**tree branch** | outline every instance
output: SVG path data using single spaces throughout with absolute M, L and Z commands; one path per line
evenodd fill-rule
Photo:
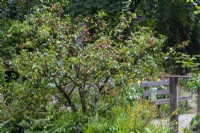
M 72 109 L 73 112 L 77 111 L 76 110 L 75 106 L 74 105 L 71 100 L 70 96 L 68 95 L 67 94 L 64 90 L 62 86 L 59 86 L 56 82 L 55 80 L 55 82 L 56 86 L 61 93 L 65 98 L 67 101 L 69 105 Z
M 101 92 L 105 86 L 105 85 L 108 81 L 110 77 L 109 75 L 104 81 L 102 85 L 99 89 L 99 92 Z
M 131 7 L 131 12 L 134 13 L 136 9 L 140 2 L 140 0 L 134 0 L 134 3 L 132 0 Z

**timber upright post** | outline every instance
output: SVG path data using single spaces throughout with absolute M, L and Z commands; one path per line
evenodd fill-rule
M 174 77 L 169 77 L 169 88 L 170 104 L 170 133 L 178 133 L 178 109 L 177 111 L 178 107 L 178 93 L 177 88 L 178 82 L 178 78 Z
M 178 78 L 189 78 L 192 76 L 184 75 L 165 75 L 167 76 L 162 76 L 160 77 L 169 78 L 169 94 L 170 100 L 169 98 L 170 106 L 170 133 L 178 133 L 178 112 L 179 114 L 178 109 L 178 93 L 177 88 L 178 82 Z

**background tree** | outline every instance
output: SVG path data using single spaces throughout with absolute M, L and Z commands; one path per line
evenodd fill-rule
M 168 51 L 169 49 L 173 49 L 177 52 L 186 53 L 184 54 L 193 55 L 198 55 L 200 50 L 199 43 L 199 16 L 195 15 L 194 14 L 195 9 L 195 5 L 191 3 L 186 3 L 186 1 L 179 0 L 173 1 L 164 1 L 151 0 L 149 1 L 143 1 L 143 4 L 141 5 L 142 13 L 146 15 L 149 20 L 147 21 L 157 32 L 166 36 L 167 38 L 165 42 L 165 49 L 162 50 L 164 51 Z M 176 64 L 176 60 L 174 60 L 171 58 L 169 62 L 171 63 L 166 65 L 168 66 L 172 66 L 172 68 L 170 71 L 176 72 L 179 74 L 184 74 L 183 70 L 180 69 L 180 64 Z M 179 47 L 178 45 L 182 45 L 184 47 Z M 200 2 L 196 1 L 196 4 Z M 181 70 L 182 71 L 177 71 L 177 70 Z

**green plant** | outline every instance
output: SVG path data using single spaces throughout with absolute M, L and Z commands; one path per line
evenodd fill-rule
M 200 80 L 200 73 L 198 72 L 194 73 L 196 74 L 191 74 L 192 78 L 191 77 L 187 83 L 187 89 L 192 92 L 196 92 L 200 86 L 200 82 L 199 84 Z
M 4 65 L 3 62 L 3 61 L 0 57 L 0 84 L 3 84 L 5 80 L 5 73 L 3 65 Z
M 165 39 L 162 35 L 157 34 L 147 27 L 136 26 L 130 32 L 130 25 L 137 16 L 128 10 L 120 13 L 116 24 L 110 23 L 109 16 L 105 10 L 99 10 L 92 16 L 78 15 L 75 19 L 65 12 L 61 12 L 61 3 L 56 3 L 50 6 L 41 5 L 33 8 L 31 13 L 23 18 L 21 21 L 17 20 L 12 22 L 2 34 L 0 39 L 1 43 L 1 56 L 10 60 L 11 68 L 19 72 L 20 78 L 16 81 L 7 82 L 0 87 L 4 91 L 5 100 L 1 107 L 4 114 L 8 113 L 9 117 L 1 119 L 1 131 L 13 132 L 17 132 L 17 127 L 22 126 L 23 130 L 31 132 L 38 131 L 50 132 L 54 130 L 58 132 L 70 132 L 84 125 L 89 133 L 92 130 L 97 131 L 101 129 L 101 132 L 110 132 L 143 131 L 153 117 L 148 110 L 148 104 L 145 103 L 146 107 L 139 106 L 127 111 L 120 109 L 111 108 L 118 106 L 124 107 L 137 98 L 129 98 L 133 95 L 139 98 L 140 92 L 137 88 L 138 81 L 146 77 L 150 78 L 154 77 L 160 72 L 165 55 L 162 51 L 162 45 Z M 61 108 L 65 108 L 66 114 L 59 111 Z M 131 90 L 132 86 L 136 89 L 132 94 Z M 120 110 L 124 113 L 120 113 L 116 110 Z M 129 120 L 130 117 L 137 118 Z M 111 112 L 110 116 L 105 115 Z M 85 126 L 85 123 L 92 125 Z M 69 121 L 65 120 L 65 117 L 69 119 Z M 100 121 L 96 125 L 95 121 Z M 113 121 L 106 122 L 108 119 Z M 129 125 L 127 128 L 125 124 Z
M 44 7 L 42 8 L 35 8 L 35 13 L 27 16 L 23 22 L 16 21 L 5 36 L 2 43 L 4 50 L 12 47 L 11 51 L 15 51 L 11 61 L 13 69 L 19 72 L 20 76 L 24 79 L 23 84 L 25 84 L 35 91 L 40 90 L 45 90 L 45 93 L 58 97 L 65 106 L 69 106 L 75 112 L 81 108 L 84 113 L 86 113 L 90 110 L 99 110 L 109 108 L 115 102 L 100 102 L 103 101 L 113 101 L 109 94 L 113 92 L 119 95 L 122 90 L 122 87 L 127 86 L 131 83 L 137 82 L 137 80 L 147 76 L 149 77 L 154 76 L 158 73 L 158 69 L 164 57 L 161 51 L 161 47 L 164 40 L 164 37 L 160 35 L 155 35 L 149 28 L 143 27 L 137 27 L 134 34 L 129 34 L 127 30 L 132 19 L 134 19 L 134 15 L 129 12 L 121 15 L 120 22 L 115 28 L 107 27 L 107 23 L 104 11 L 99 11 L 93 18 L 80 16 L 75 20 L 68 16 L 64 19 L 59 16 L 59 11 L 53 11 L 48 7 Z M 94 33 L 92 29 L 96 29 Z
M 164 104 L 160 106 L 160 112 L 162 116 L 162 117 L 167 118 L 165 117 L 169 117 L 170 113 L 170 108 L 169 104 Z M 179 114 L 183 114 L 188 110 L 188 106 L 187 108 L 186 105 L 185 101 L 181 102 L 179 102 L 179 106 L 178 111 L 179 109 Z
M 146 126 L 144 133 L 169 133 L 170 132 L 168 127 L 164 126 L 159 125 L 161 126 L 156 126 L 152 124 L 150 124 L 147 128 Z
M 194 131 L 200 131 L 200 115 L 197 115 L 193 118 L 192 119 L 190 123 L 190 129 Z
M 183 133 L 192 133 L 192 131 L 186 128 L 184 128 Z
M 150 105 L 148 101 L 144 101 L 140 102 L 134 102 L 134 106 L 129 105 L 126 109 L 119 106 L 117 106 L 113 107 L 109 113 L 104 117 L 100 115 L 96 114 L 95 116 L 89 117 L 89 119 L 88 124 L 84 126 L 83 131 L 83 132 L 88 133 L 105 133 L 103 132 L 110 133 L 116 133 L 135 132 L 148 132 L 146 133 L 152 132 L 156 132 L 160 133 L 169 131 L 167 129 L 161 126 L 156 126 L 151 124 L 151 120 L 155 118 L 156 116 L 156 110 L 155 106 Z

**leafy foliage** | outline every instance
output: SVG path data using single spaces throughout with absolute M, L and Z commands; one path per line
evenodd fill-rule
M 85 17 L 80 15 L 74 19 L 67 14 L 61 15 L 60 8 L 57 4 L 50 7 L 46 6 L 32 8 L 33 14 L 29 14 L 22 22 L 17 20 L 11 23 L 12 26 L 5 32 L 1 41 L 1 56 L 8 59 L 12 68 L 18 72 L 20 77 L 17 81 L 13 81 L 2 86 L 5 98 L 0 110 L 4 110 L 1 118 L 5 121 L 2 126 L 3 130 L 17 132 L 17 127 L 29 130 L 38 131 L 46 131 L 51 129 L 51 121 L 55 118 L 48 116 L 52 109 L 59 112 L 63 108 L 68 112 L 76 113 L 81 112 L 85 115 L 95 115 L 96 113 L 103 114 L 108 111 L 116 104 L 121 105 L 132 102 L 127 92 L 133 84 L 144 77 L 152 78 L 158 73 L 162 63 L 164 55 L 161 51 L 162 44 L 165 38 L 153 32 L 147 27 L 138 27 L 134 29 L 134 33 L 129 33 L 129 28 L 132 21 L 136 15 L 129 12 L 120 15 L 119 22 L 114 28 L 109 23 L 106 12 L 100 11 L 92 17 Z M 71 131 L 83 121 L 73 124 L 76 120 L 72 120 L 72 123 L 65 123 Z M 67 129 L 63 127 L 57 127 L 63 132 Z M 60 119 L 62 122 L 62 116 Z
M 10 67 L 20 75 L 20 78 L 15 81 L 5 82 L 3 65 L 3 61 L 0 61 L 0 72 L 1 92 L 3 96 L 3 100 L 0 106 L 0 130 L 3 132 L 36 132 L 40 131 L 49 132 L 74 132 L 82 130 L 85 132 L 127 132 L 131 131 L 138 132 L 164 132 L 164 128 L 159 129 L 149 124 L 150 120 L 154 118 L 148 108 L 153 109 L 146 104 L 137 104 L 132 102 L 140 98 L 141 93 L 140 89 L 137 85 L 139 80 L 145 79 L 154 79 L 158 73 L 164 71 L 163 64 L 166 58 L 171 59 L 178 59 L 180 64 L 187 68 L 193 65 L 189 57 L 182 54 L 177 53 L 176 48 L 172 49 L 167 49 L 168 53 L 163 53 L 163 44 L 166 38 L 158 33 L 162 33 L 168 37 L 166 43 L 171 45 L 178 44 L 176 47 L 181 49 L 188 43 L 189 37 L 182 39 L 173 38 L 171 34 L 177 33 L 170 30 L 176 27 L 169 27 L 175 24 L 175 20 L 167 25 L 164 20 L 160 21 L 162 15 L 166 13 L 161 12 L 162 3 L 158 2 L 159 7 L 157 11 L 147 14 L 156 20 L 154 22 L 150 21 L 146 22 L 141 25 L 134 11 L 143 16 L 149 8 L 144 6 L 139 6 L 138 10 L 135 9 L 139 1 L 120 0 L 114 1 L 100 1 L 86 0 L 88 1 L 64 0 L 60 1 L 54 0 L 46 1 L 38 0 L 34 1 L 26 0 L 9 0 L 1 2 L 0 10 L 5 12 L 1 14 L 0 47 L 0 55 L 3 60 L 9 61 Z M 185 5 L 178 5 L 183 1 L 178 1 L 164 7 L 169 8 L 170 12 L 177 15 L 177 11 L 174 11 L 172 7 L 177 5 L 185 7 L 180 7 L 183 11 L 192 10 Z M 194 30 L 195 24 L 190 25 L 187 19 L 187 14 L 181 14 L 181 21 L 184 27 Z M 158 32 L 152 31 L 151 26 L 155 24 L 155 28 Z M 169 15 L 165 17 L 167 21 L 174 17 Z M 157 6 L 155 2 L 150 6 Z M 165 23 L 166 29 L 162 28 Z M 128 106 L 127 110 L 122 109 Z M 136 104 L 133 108 L 130 106 Z
M 195 131 L 199 131 L 200 129 L 200 116 L 198 115 L 197 115 L 193 118 L 192 119 L 190 123 L 190 126 L 191 130 Z
M 157 72 L 158 67 L 156 63 L 161 61 L 162 59 L 156 57 L 162 57 L 161 49 L 160 48 L 163 41 L 160 35 L 160 39 L 155 37 L 153 33 L 147 28 L 140 28 L 133 34 L 126 37 L 124 35 L 129 23 L 125 24 L 126 16 L 121 17 L 122 20 L 116 28 L 108 33 L 106 28 L 107 22 L 102 17 L 100 12 L 95 18 L 77 18 L 72 25 L 70 17 L 62 20 L 57 12 L 49 12 L 47 8 L 36 12 L 36 14 L 29 15 L 23 23 L 17 22 L 12 26 L 7 36 L 3 41 L 3 45 L 8 46 L 11 42 L 15 42 L 10 47 L 15 48 L 11 53 L 15 52 L 15 58 L 13 61 L 13 66 L 26 81 L 23 83 L 27 83 L 31 86 L 35 86 L 35 88 L 56 88 L 58 92 L 53 91 L 59 98 L 64 97 L 66 106 L 70 106 L 74 112 L 79 105 L 75 105 L 74 101 L 79 101 L 84 113 L 85 111 L 94 104 L 100 99 L 102 95 L 109 93 L 118 88 L 119 92 L 121 86 L 134 81 L 137 78 L 142 78 L 142 75 L 148 76 L 148 73 L 152 74 Z M 94 28 L 96 29 L 95 33 L 90 32 Z M 127 19 L 131 19 L 130 15 Z
M 181 68 L 181 64 L 177 63 L 176 62 L 176 57 L 180 57 L 180 54 L 184 54 L 189 57 L 192 55 L 198 55 L 199 53 L 199 20 L 199 16 L 194 14 L 195 8 L 194 4 L 192 3 L 180 0 L 173 1 L 155 0 L 151 0 L 149 1 L 143 1 L 141 5 L 140 4 L 141 8 L 140 14 L 143 15 L 147 16 L 147 20 L 145 24 L 149 25 L 155 30 L 159 33 L 165 35 L 167 38 L 165 42 L 163 52 L 170 52 L 172 48 L 177 54 L 178 51 L 178 54 L 174 55 L 172 58 L 170 57 L 166 65 L 167 65 L 166 70 L 169 66 L 170 69 L 166 71 L 168 72 L 172 72 L 174 74 L 183 74 L 185 70 Z M 186 45 L 184 46 L 186 47 L 177 48 L 173 49 L 179 45 Z M 198 6 L 199 1 L 195 1 L 195 5 L 196 3 Z M 187 70 L 190 71 L 190 69 Z
M 155 109 L 157 109 L 153 106 L 151 106 L 150 107 L 149 102 L 145 101 L 137 103 L 136 102 L 134 107 L 127 106 L 129 107 L 125 110 L 124 109 L 120 107 L 116 107 L 112 108 L 111 112 L 109 113 L 110 115 L 106 116 L 109 118 L 103 118 L 97 114 L 94 118 L 93 116 L 91 120 L 90 118 L 88 125 L 82 130 L 86 133 L 94 133 L 115 132 L 146 132 L 144 131 L 148 129 L 144 129 L 150 125 L 150 121 L 156 116 L 156 113 L 152 113 L 152 112 L 156 112 Z
M 3 65 L 3 61 L 0 57 L 0 83 L 2 84 L 4 82 L 5 78 L 5 74 Z

